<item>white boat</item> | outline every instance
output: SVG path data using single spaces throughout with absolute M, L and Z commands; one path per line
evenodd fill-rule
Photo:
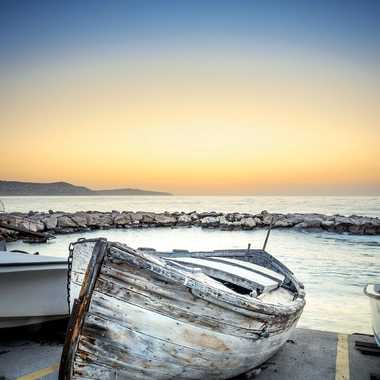
M 365 287 L 364 292 L 369 297 L 370 301 L 371 310 L 372 316 L 372 326 L 376 343 L 380 348 L 380 284 L 370 284 Z
M 60 380 L 78 379 L 153 379 L 157 380 L 176 379 L 227 379 L 250 371 L 271 357 L 290 337 L 302 312 L 305 303 L 303 286 L 285 266 L 264 250 L 229 250 L 206 252 L 156 252 L 139 249 L 135 250 L 126 245 L 100 240 L 81 240 L 71 246 L 70 263 L 71 272 L 70 299 L 73 308 L 62 356 L 59 376 Z
M 35 255 L 18 252 L 6 251 L 0 251 L 0 328 L 6 328 L 15 327 L 39 323 L 68 316 L 67 287 L 67 259 L 63 258 Z

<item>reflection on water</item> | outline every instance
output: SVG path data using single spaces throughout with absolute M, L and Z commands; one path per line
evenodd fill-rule
M 370 333 L 370 313 L 368 300 L 363 293 L 363 287 L 369 282 L 380 282 L 380 237 L 368 236 L 345 236 L 327 233 L 305 233 L 287 230 L 273 230 L 267 250 L 287 265 L 305 285 L 307 304 L 299 325 L 303 327 L 349 333 L 355 332 Z M 199 228 L 184 228 L 172 229 L 159 228 L 155 229 L 123 230 L 109 230 L 69 235 L 59 235 L 55 241 L 45 244 L 31 246 L 23 243 L 8 244 L 10 249 L 19 248 L 31 251 L 39 250 L 40 254 L 59 256 L 67 256 L 68 243 L 81 237 L 105 237 L 111 240 L 124 242 L 133 247 L 152 247 L 164 250 L 179 248 L 193 250 L 197 249 L 246 248 L 249 242 L 254 247 L 260 247 L 264 241 L 265 231 L 231 231 L 203 230 Z

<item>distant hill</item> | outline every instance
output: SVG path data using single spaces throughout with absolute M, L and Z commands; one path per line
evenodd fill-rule
M 64 196 L 81 195 L 91 195 L 95 196 L 100 195 L 173 195 L 166 192 L 160 192 L 137 189 L 133 189 L 125 188 L 121 189 L 99 190 L 93 190 L 82 186 L 78 186 L 65 182 L 41 183 L 10 181 L 0 181 L 0 196 L 42 195 L 60 195 Z

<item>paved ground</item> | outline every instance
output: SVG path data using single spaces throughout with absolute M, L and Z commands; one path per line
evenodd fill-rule
M 365 380 L 380 380 L 380 356 L 374 356 L 364 355 L 354 348 L 355 340 L 373 341 L 373 337 L 364 335 L 344 335 L 313 330 L 297 329 L 295 334 L 275 356 L 266 363 L 250 377 L 256 380 Z M 57 368 L 62 348 L 64 327 L 55 324 L 42 328 L 36 328 L 14 332 L 0 333 L 0 380 L 14 380 L 57 379 Z M 248 378 L 244 376 L 239 379 Z

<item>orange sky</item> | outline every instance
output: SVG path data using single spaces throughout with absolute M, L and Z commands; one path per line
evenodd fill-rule
M 1 149 L 0 179 L 48 182 L 62 180 L 95 188 L 132 187 L 173 192 L 179 194 L 230 194 L 334 192 L 353 188 L 376 194 L 380 190 L 379 130 L 380 68 L 369 60 L 352 59 L 307 48 L 247 51 L 243 53 L 230 49 L 228 55 L 224 49 L 178 49 L 171 53 L 149 52 L 115 53 L 84 55 L 79 52 L 35 60 L 29 64 L 3 65 L 0 71 L 0 109 Z

